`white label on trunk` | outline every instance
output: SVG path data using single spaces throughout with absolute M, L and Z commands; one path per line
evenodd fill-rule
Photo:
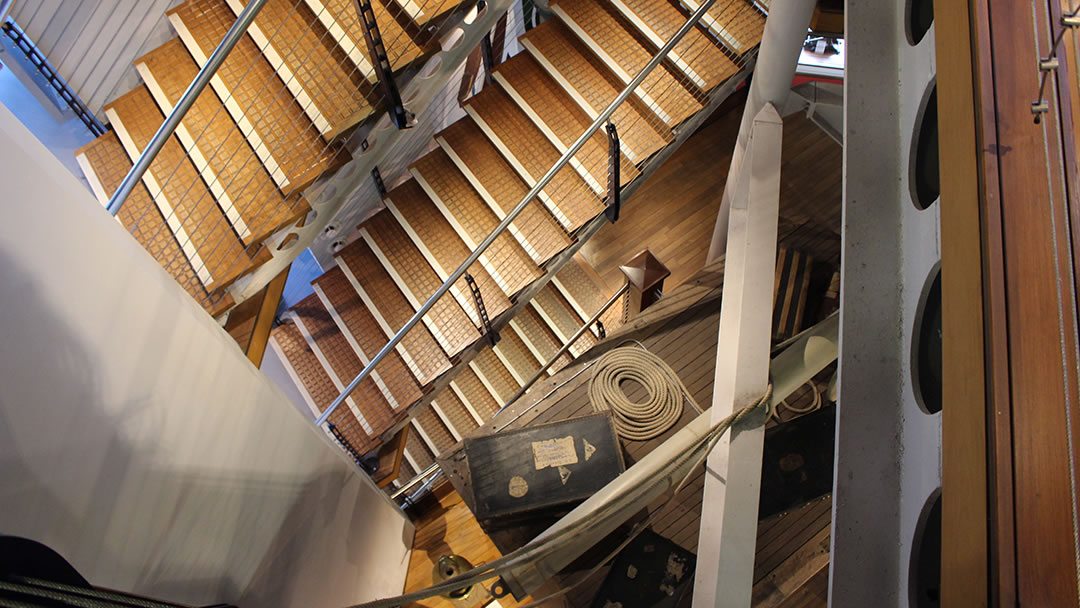
M 579 462 L 572 435 L 567 437 L 552 439 L 531 443 L 535 469 L 540 470 L 546 468 L 575 464 Z

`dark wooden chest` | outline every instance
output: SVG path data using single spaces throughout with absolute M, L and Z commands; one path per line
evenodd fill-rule
M 568 511 L 619 475 L 625 469 L 621 449 L 609 415 L 597 414 L 564 421 L 465 440 L 464 445 L 477 520 L 487 529 L 524 523 L 532 519 L 560 514 Z

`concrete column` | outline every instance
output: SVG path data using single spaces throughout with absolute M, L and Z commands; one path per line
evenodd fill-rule
M 726 252 L 724 288 L 717 349 L 712 412 L 713 424 L 757 400 L 768 388 L 780 180 L 782 121 L 774 106 L 767 102 L 752 123 L 747 143 L 747 155 L 739 181 L 740 187 L 733 198 Z M 735 428 L 721 439 L 707 460 L 693 601 L 695 607 L 749 608 L 751 599 L 764 433 L 764 426 Z
M 706 264 L 716 261 L 725 251 L 732 198 L 738 187 L 737 181 L 754 119 L 767 103 L 779 108 L 783 107 L 789 93 L 815 4 L 815 0 L 772 0 L 769 11 L 736 142 Z

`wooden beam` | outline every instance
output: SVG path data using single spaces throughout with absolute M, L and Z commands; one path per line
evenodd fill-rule
M 779 608 L 794 594 L 821 572 L 828 569 L 831 534 L 831 527 L 826 527 L 814 536 L 812 540 L 803 545 L 753 587 L 751 605 L 755 608 Z

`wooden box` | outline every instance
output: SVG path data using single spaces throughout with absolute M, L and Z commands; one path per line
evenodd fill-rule
M 569 420 L 481 437 L 465 439 L 464 444 L 476 518 L 486 529 L 526 523 L 531 519 L 565 513 L 623 472 L 624 466 L 621 449 L 610 417 L 603 413 Z

